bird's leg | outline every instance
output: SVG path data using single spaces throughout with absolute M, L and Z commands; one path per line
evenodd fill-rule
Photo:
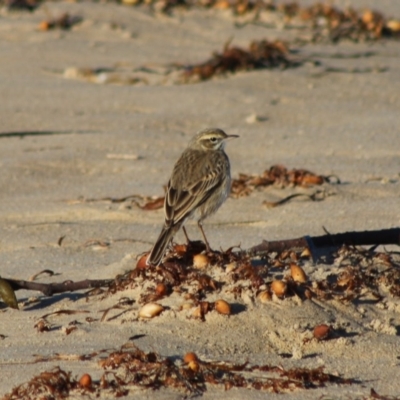
M 191 242 L 191 241 L 188 236 L 185 226 L 182 226 L 182 229 L 186 239 L 188 246 Z
M 187 232 L 184 226 L 182 226 L 182 229 L 186 238 L 187 242 L 187 247 L 190 255 L 193 251 L 195 255 L 204 250 L 204 247 L 203 242 L 199 241 L 191 241 L 188 236 Z M 200 228 L 202 231 L 206 246 L 207 252 L 211 251 L 210 250 L 207 240 L 201 227 L 200 225 Z
M 199 219 L 198 224 L 199 228 L 201 231 L 206 247 L 207 253 L 211 252 L 211 249 L 205 234 L 202 226 L 202 223 Z

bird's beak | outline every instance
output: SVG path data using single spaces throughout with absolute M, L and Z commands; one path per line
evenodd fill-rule
M 227 135 L 227 138 L 225 139 L 229 140 L 232 139 L 237 138 L 240 136 L 238 135 Z

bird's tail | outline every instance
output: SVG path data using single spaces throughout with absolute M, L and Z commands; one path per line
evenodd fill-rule
M 151 265 L 155 266 L 159 265 L 165 253 L 166 249 L 174 235 L 180 228 L 180 224 L 178 225 L 164 226 L 157 240 L 154 245 L 148 258 L 146 262 L 147 265 Z

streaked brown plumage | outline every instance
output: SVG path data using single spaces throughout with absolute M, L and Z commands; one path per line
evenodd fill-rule
M 188 218 L 196 218 L 208 250 L 209 246 L 202 227 L 202 221 L 209 216 L 217 211 L 229 195 L 231 183 L 229 158 L 224 151 L 225 140 L 239 136 L 229 135 L 217 128 L 208 128 L 197 133 L 176 163 L 167 187 L 167 191 L 164 202 L 165 222 L 160 234 L 147 260 L 148 265 L 158 265 L 161 261 L 168 245 L 177 231 L 181 228 Z

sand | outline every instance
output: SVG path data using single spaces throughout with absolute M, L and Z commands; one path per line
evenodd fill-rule
M 111 203 L 106 201 L 86 202 L 80 200 L 133 195 L 161 196 L 173 164 L 192 135 L 201 128 L 214 126 L 241 137 L 227 145 L 234 178 L 240 173 L 257 174 L 275 164 L 308 169 L 322 175 L 336 174 L 343 184 L 323 186 L 333 195 L 320 202 L 296 200 L 270 210 L 262 206 L 263 200 L 276 200 L 294 192 L 314 190 L 269 188 L 239 199 L 229 199 L 215 216 L 206 221 L 205 228 L 212 246 L 217 249 L 238 245 L 245 249 L 266 240 L 275 240 L 324 234 L 323 226 L 331 233 L 396 228 L 400 222 L 400 137 L 399 130 L 400 90 L 400 47 L 398 39 L 355 44 L 350 42 L 310 44 L 300 47 L 297 56 L 320 60 L 320 66 L 311 61 L 296 69 L 243 72 L 192 85 L 178 85 L 157 76 L 148 84 L 98 84 L 62 76 L 67 68 L 108 68 L 116 66 L 125 72 L 144 65 L 161 70 L 171 62 L 190 63 L 205 61 L 231 37 L 234 45 L 246 47 L 250 41 L 264 38 L 292 40 L 305 32 L 300 30 L 253 24 L 236 25 L 230 11 L 200 10 L 176 10 L 169 16 L 149 11 L 146 7 L 129 7 L 108 3 L 44 3 L 32 13 L 3 11 L 0 16 L 0 124 L 0 274 L 3 278 L 26 279 L 45 268 L 54 271 L 54 277 L 40 276 L 38 282 L 111 278 L 135 267 L 138 254 L 151 249 L 163 222 L 163 210 L 145 212 L 129 202 Z M 187 351 L 195 351 L 201 359 L 310 368 L 324 366 L 326 372 L 358 381 L 350 386 L 329 384 L 324 388 L 296 391 L 268 397 L 283 399 L 345 398 L 350 399 L 368 398 L 371 388 L 381 395 L 399 396 L 400 300 L 385 293 L 383 302 L 360 300 L 349 302 L 300 300 L 293 296 L 263 304 L 245 294 L 236 299 L 227 290 L 207 295 L 207 301 L 223 298 L 235 305 L 230 318 L 211 311 L 202 322 L 179 310 L 184 299 L 178 293 L 159 301 L 170 309 L 150 321 L 137 320 L 139 287 L 87 302 L 83 291 L 46 297 L 38 292 L 17 291 L 20 310 L 9 309 L 1 302 L 1 314 L 0 397 L 39 373 L 58 365 L 76 377 L 87 371 L 96 381 L 103 373 L 96 359 L 85 361 L 68 360 L 33 363 L 35 355 L 86 354 L 104 349 L 117 349 L 135 335 L 144 335 L 133 342 L 146 352 L 154 351 L 165 357 L 181 358 Z M 267 396 L 263 391 L 208 386 L 203 399 L 258 399 Z M 38 31 L 40 21 L 64 12 L 83 17 L 83 21 L 68 31 Z M 309 260 L 301 263 L 311 280 L 320 279 L 336 271 L 339 265 Z M 344 334 L 327 341 L 305 340 L 316 324 L 327 323 Z M 135 300 L 131 311 L 100 322 L 102 310 L 115 305 L 122 296 Z M 89 313 L 48 317 L 53 329 L 39 334 L 33 326 L 43 315 L 63 309 L 84 310 Z M 185 391 L 132 389 L 135 398 L 183 398 Z M 380 11 L 389 16 L 400 18 L 400 4 L 389 0 L 379 2 Z M 373 1 L 351 0 L 351 5 L 360 10 L 373 5 Z M 64 330 L 73 319 L 82 323 L 68 336 Z M 189 233 L 196 239 L 199 232 L 193 223 L 188 226 Z M 217 277 L 221 269 L 211 267 L 207 273 Z M 184 242 L 181 232 L 175 240 Z M 280 278 L 288 271 L 274 273 Z M 88 315 L 98 321 L 87 322 Z

